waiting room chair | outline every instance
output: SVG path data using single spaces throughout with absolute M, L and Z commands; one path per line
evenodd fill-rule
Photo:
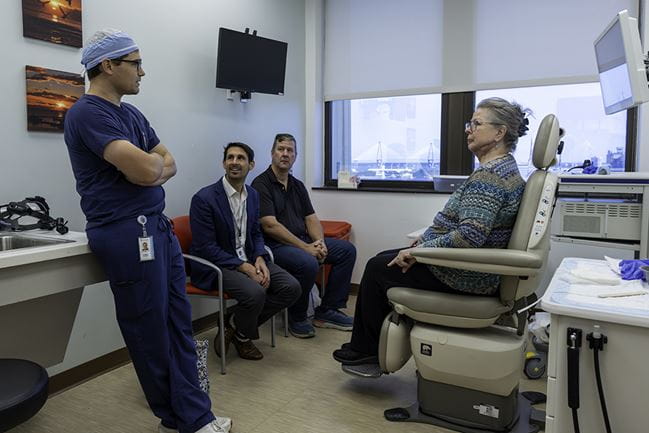
M 219 301 L 219 341 L 221 357 L 221 373 L 226 374 L 225 345 L 224 318 L 224 314 L 226 307 L 226 301 L 232 299 L 223 289 L 222 273 L 219 267 L 205 259 L 189 254 L 192 238 L 189 215 L 185 215 L 172 218 L 173 230 L 180 244 L 186 266 L 185 266 L 188 279 L 186 283 L 186 294 L 193 297 L 201 297 Z M 200 263 L 214 270 L 217 274 L 217 290 L 209 291 L 202 290 L 194 286 L 190 281 L 191 269 L 191 261 Z M 270 319 L 271 325 L 271 346 L 276 347 L 275 336 L 275 316 Z M 288 338 L 288 313 L 285 308 L 284 313 L 284 335 Z M 266 247 L 272 261 L 274 261 L 272 251 Z
M 322 227 L 324 236 L 327 238 L 339 239 L 349 241 L 351 236 L 351 231 L 352 227 L 351 224 L 345 221 L 321 220 L 320 222 Z M 331 271 L 332 265 L 323 263 L 320 266 L 316 279 L 316 284 L 318 287 L 321 298 L 324 298 L 326 285 L 327 285 L 329 274 Z
M 18 359 L 0 359 L 0 432 L 5 432 L 28 420 L 40 410 L 47 400 L 49 378 L 45 369 L 34 362 Z
M 445 293 L 401 287 L 389 288 L 388 297 L 394 309 L 384 320 L 379 347 L 379 371 L 371 371 L 372 366 L 342 367 L 347 373 L 369 376 L 398 371 L 413 355 L 417 367 L 418 401 L 410 407 L 386 410 L 385 417 L 391 421 L 411 421 L 432 424 L 456 431 L 471 433 L 491 431 L 525 433 L 536 431 L 544 421 L 544 414 L 532 409 L 529 402 L 518 391 L 524 360 L 524 350 L 527 342 L 526 313 L 521 311 L 539 284 L 549 253 L 550 218 L 554 205 L 557 186 L 557 175 L 548 171 L 562 147 L 559 123 L 554 115 L 548 115 L 541 122 L 534 145 L 533 163 L 537 170 L 529 176 L 507 249 L 471 248 L 417 248 L 411 253 L 419 263 L 502 275 L 498 296 L 493 297 Z M 499 326 L 501 316 L 510 320 L 511 326 Z

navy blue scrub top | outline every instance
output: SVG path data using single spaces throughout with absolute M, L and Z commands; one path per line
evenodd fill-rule
M 157 214 L 163 212 L 165 194 L 162 186 L 146 187 L 133 184 L 114 166 L 102 158 L 106 145 L 115 140 L 127 140 L 144 151 L 148 152 L 161 142 L 142 113 L 132 105 L 123 102 L 117 106 L 106 100 L 94 95 L 83 95 L 66 114 L 64 138 L 67 146 L 76 183 L 76 188 L 81 197 L 81 207 L 87 219 L 87 230 L 114 222 L 143 215 Z

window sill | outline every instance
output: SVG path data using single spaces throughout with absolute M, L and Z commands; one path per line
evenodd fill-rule
M 451 192 L 436 191 L 431 189 L 411 188 L 404 187 L 404 188 L 371 187 L 360 187 L 356 189 L 348 189 L 340 188 L 333 186 L 321 186 L 317 187 L 311 187 L 312 190 L 323 191 L 357 192 L 390 193 L 403 193 L 436 194 L 443 194 L 450 195 Z

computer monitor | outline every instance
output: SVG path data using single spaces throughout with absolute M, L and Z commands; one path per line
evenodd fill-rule
M 606 114 L 612 114 L 622 110 L 630 108 L 649 100 L 649 84 L 647 78 L 647 69 L 644 61 L 645 57 L 641 46 L 638 28 L 637 19 L 630 17 L 627 10 L 619 12 L 594 43 L 603 101 Z

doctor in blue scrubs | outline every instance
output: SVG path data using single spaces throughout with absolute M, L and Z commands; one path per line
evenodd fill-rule
M 210 397 L 199 388 L 195 347 L 192 336 L 191 309 L 185 294 L 185 271 L 181 251 L 168 220 L 163 214 L 165 194 L 162 185 L 177 173 L 174 158 L 160 140 L 144 115 L 132 105 L 121 101 L 123 95 L 137 95 L 144 72 L 139 48 L 127 34 L 116 30 L 105 30 L 96 33 L 83 50 L 82 61 L 90 81 L 90 88 L 67 113 L 65 121 L 65 138 L 83 211 L 87 220 L 86 231 L 90 246 L 107 274 L 114 297 L 117 320 L 141 385 L 153 413 L 161 420 L 157 430 L 162 433 L 228 433 L 232 424 L 231 419 L 212 415 Z

